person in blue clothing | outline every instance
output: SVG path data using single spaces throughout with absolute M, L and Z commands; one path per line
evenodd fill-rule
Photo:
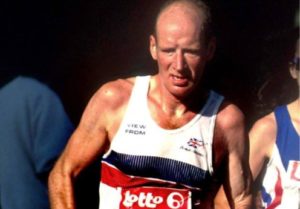
M 300 122 L 300 96 L 298 91 L 298 98 L 297 98 L 289 104 L 276 107 L 274 111 L 258 120 L 252 128 L 249 135 L 250 137 L 250 164 L 253 177 L 255 181 L 254 192 L 261 192 L 261 204 L 263 208 L 272 209 L 286 208 L 293 209 L 300 209 Z M 290 73 L 293 79 L 297 80 L 298 88 L 300 87 L 299 54 L 299 39 L 298 39 L 295 56 L 290 65 Z
M 0 209 L 47 209 L 50 207 L 48 198 L 47 185 L 48 174 L 56 160 L 65 146 L 70 135 L 73 130 L 73 125 L 66 114 L 62 104 L 57 95 L 45 85 L 31 78 L 18 76 L 0 88 Z

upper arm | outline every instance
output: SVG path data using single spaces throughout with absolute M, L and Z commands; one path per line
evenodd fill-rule
M 274 114 L 270 114 L 260 119 L 254 124 L 249 133 L 250 143 L 250 159 L 249 159 L 252 175 L 255 182 L 258 180 L 259 175 L 260 175 L 267 160 L 271 154 L 276 135 L 276 126 L 275 121 Z
M 235 202 L 236 208 L 243 207 L 250 207 L 251 201 L 250 186 L 251 182 L 251 178 L 248 160 L 249 154 L 249 144 L 247 135 L 245 132 L 245 128 L 244 115 L 235 105 L 229 104 L 224 106 L 219 113 L 217 117 L 217 123 L 218 127 L 221 131 L 225 142 L 228 156 L 227 165 L 227 174 L 224 181 L 224 188 L 228 196 Z
M 78 126 L 72 135 L 59 161 L 60 164 L 65 171 L 63 171 L 73 176 L 77 176 L 80 172 L 83 169 L 100 156 L 108 147 L 110 143 L 110 137 L 114 124 L 119 122 L 120 120 L 119 112 L 124 102 L 124 93 L 120 93 L 120 89 L 118 85 L 119 82 L 114 82 L 103 85 L 90 100 L 83 114 Z

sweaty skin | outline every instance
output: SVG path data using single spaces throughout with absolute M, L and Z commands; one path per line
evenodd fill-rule
M 173 129 L 181 127 L 188 123 L 200 110 L 208 93 L 201 89 L 199 84 L 206 64 L 213 56 L 215 45 L 213 37 L 204 48 L 201 36 L 202 15 L 197 14 L 196 10 L 192 4 L 182 2 L 173 4 L 163 11 L 157 21 L 157 34 L 150 37 L 150 52 L 153 58 L 158 64 L 158 73 L 151 77 L 148 95 L 148 107 L 153 120 L 161 127 L 165 129 Z M 49 189 L 52 209 L 75 209 L 75 203 L 73 189 L 73 182 L 83 169 L 108 149 L 119 127 L 127 107 L 134 83 L 136 78 L 128 78 L 109 82 L 103 85 L 94 95 L 85 109 L 79 125 L 73 134 L 64 152 L 58 161 L 49 178 Z M 244 117 L 241 111 L 233 104 L 225 102 L 221 105 L 216 120 L 213 150 L 213 165 L 214 171 L 212 187 L 203 189 L 206 195 L 201 200 L 201 204 L 194 208 L 213 208 L 213 199 L 220 184 L 223 184 L 231 204 L 237 209 L 250 208 L 251 196 L 249 191 L 251 180 L 249 173 L 247 154 L 247 139 L 244 127 Z

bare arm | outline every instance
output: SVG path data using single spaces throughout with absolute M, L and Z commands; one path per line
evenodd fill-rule
M 229 209 L 230 207 L 225 193 L 224 190 L 223 186 L 221 186 L 216 195 L 214 201 L 214 209 Z
M 113 121 L 117 121 L 118 114 L 117 110 L 120 105 L 119 99 L 123 97 L 120 95 L 116 96 L 116 89 L 113 89 L 111 85 L 105 85 L 96 93 L 90 101 L 85 110 L 79 125 L 71 137 L 63 153 L 57 162 L 49 177 L 49 183 L 50 203 L 52 209 L 76 209 L 73 191 L 73 182 L 80 172 L 100 155 L 103 153 L 110 143 L 110 135 Z
M 258 193 L 261 187 L 263 170 L 264 170 L 269 157 L 271 156 L 272 149 L 275 142 L 276 132 L 276 124 L 274 114 L 272 113 L 262 118 L 255 123 L 250 131 L 249 135 L 250 141 L 250 159 L 249 159 L 251 171 L 254 182 L 252 189 L 253 196 L 257 198 L 256 204 L 258 208 L 261 202 Z
M 222 109 L 218 115 L 217 119 L 217 123 L 218 127 L 222 132 L 223 137 L 226 142 L 228 153 L 228 157 L 227 174 L 223 184 L 226 193 L 230 204 L 232 208 L 238 209 L 251 208 L 252 196 L 250 190 L 251 182 L 252 184 L 248 160 L 249 154 L 248 138 L 245 132 L 244 117 L 240 110 L 236 106 L 232 105 L 228 105 Z

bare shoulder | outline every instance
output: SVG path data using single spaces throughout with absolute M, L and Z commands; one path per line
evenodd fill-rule
M 126 103 L 130 96 L 132 88 L 134 84 L 134 78 L 129 78 L 127 79 L 120 79 L 108 82 L 101 86 L 94 95 L 91 100 L 91 102 L 95 102 L 97 105 L 101 104 L 101 108 L 103 111 L 103 107 L 106 110 L 118 108 L 118 107 L 122 106 L 122 104 Z
M 270 134 L 271 133 L 276 132 L 276 122 L 275 117 L 273 112 L 257 120 L 254 124 L 251 130 L 251 132 L 262 133 L 266 133 Z
M 275 116 L 273 112 L 257 120 L 252 127 L 249 133 L 250 141 L 250 143 L 258 143 L 262 145 L 269 145 L 274 143 L 276 138 L 277 128 Z
M 217 115 L 216 121 L 217 127 L 223 130 L 224 131 L 234 129 L 242 126 L 243 128 L 244 124 L 244 115 L 240 109 L 234 104 L 227 101 L 224 101 L 221 106 Z
M 217 114 L 215 126 L 215 130 L 214 145 L 216 152 L 222 156 L 222 154 L 226 154 L 229 151 L 236 150 L 240 148 L 238 147 L 243 147 L 246 141 L 247 137 L 245 131 L 244 119 L 244 115 L 240 109 L 234 104 L 227 101 L 224 101 L 221 105 Z
M 100 87 L 92 97 L 89 102 L 82 116 L 79 127 L 83 128 L 87 131 L 91 131 L 91 129 L 100 130 L 100 129 L 108 133 L 109 136 L 114 133 L 120 122 L 124 111 L 129 100 L 134 83 L 135 79 L 133 78 L 129 78 L 127 79 L 120 79 L 106 83 Z

